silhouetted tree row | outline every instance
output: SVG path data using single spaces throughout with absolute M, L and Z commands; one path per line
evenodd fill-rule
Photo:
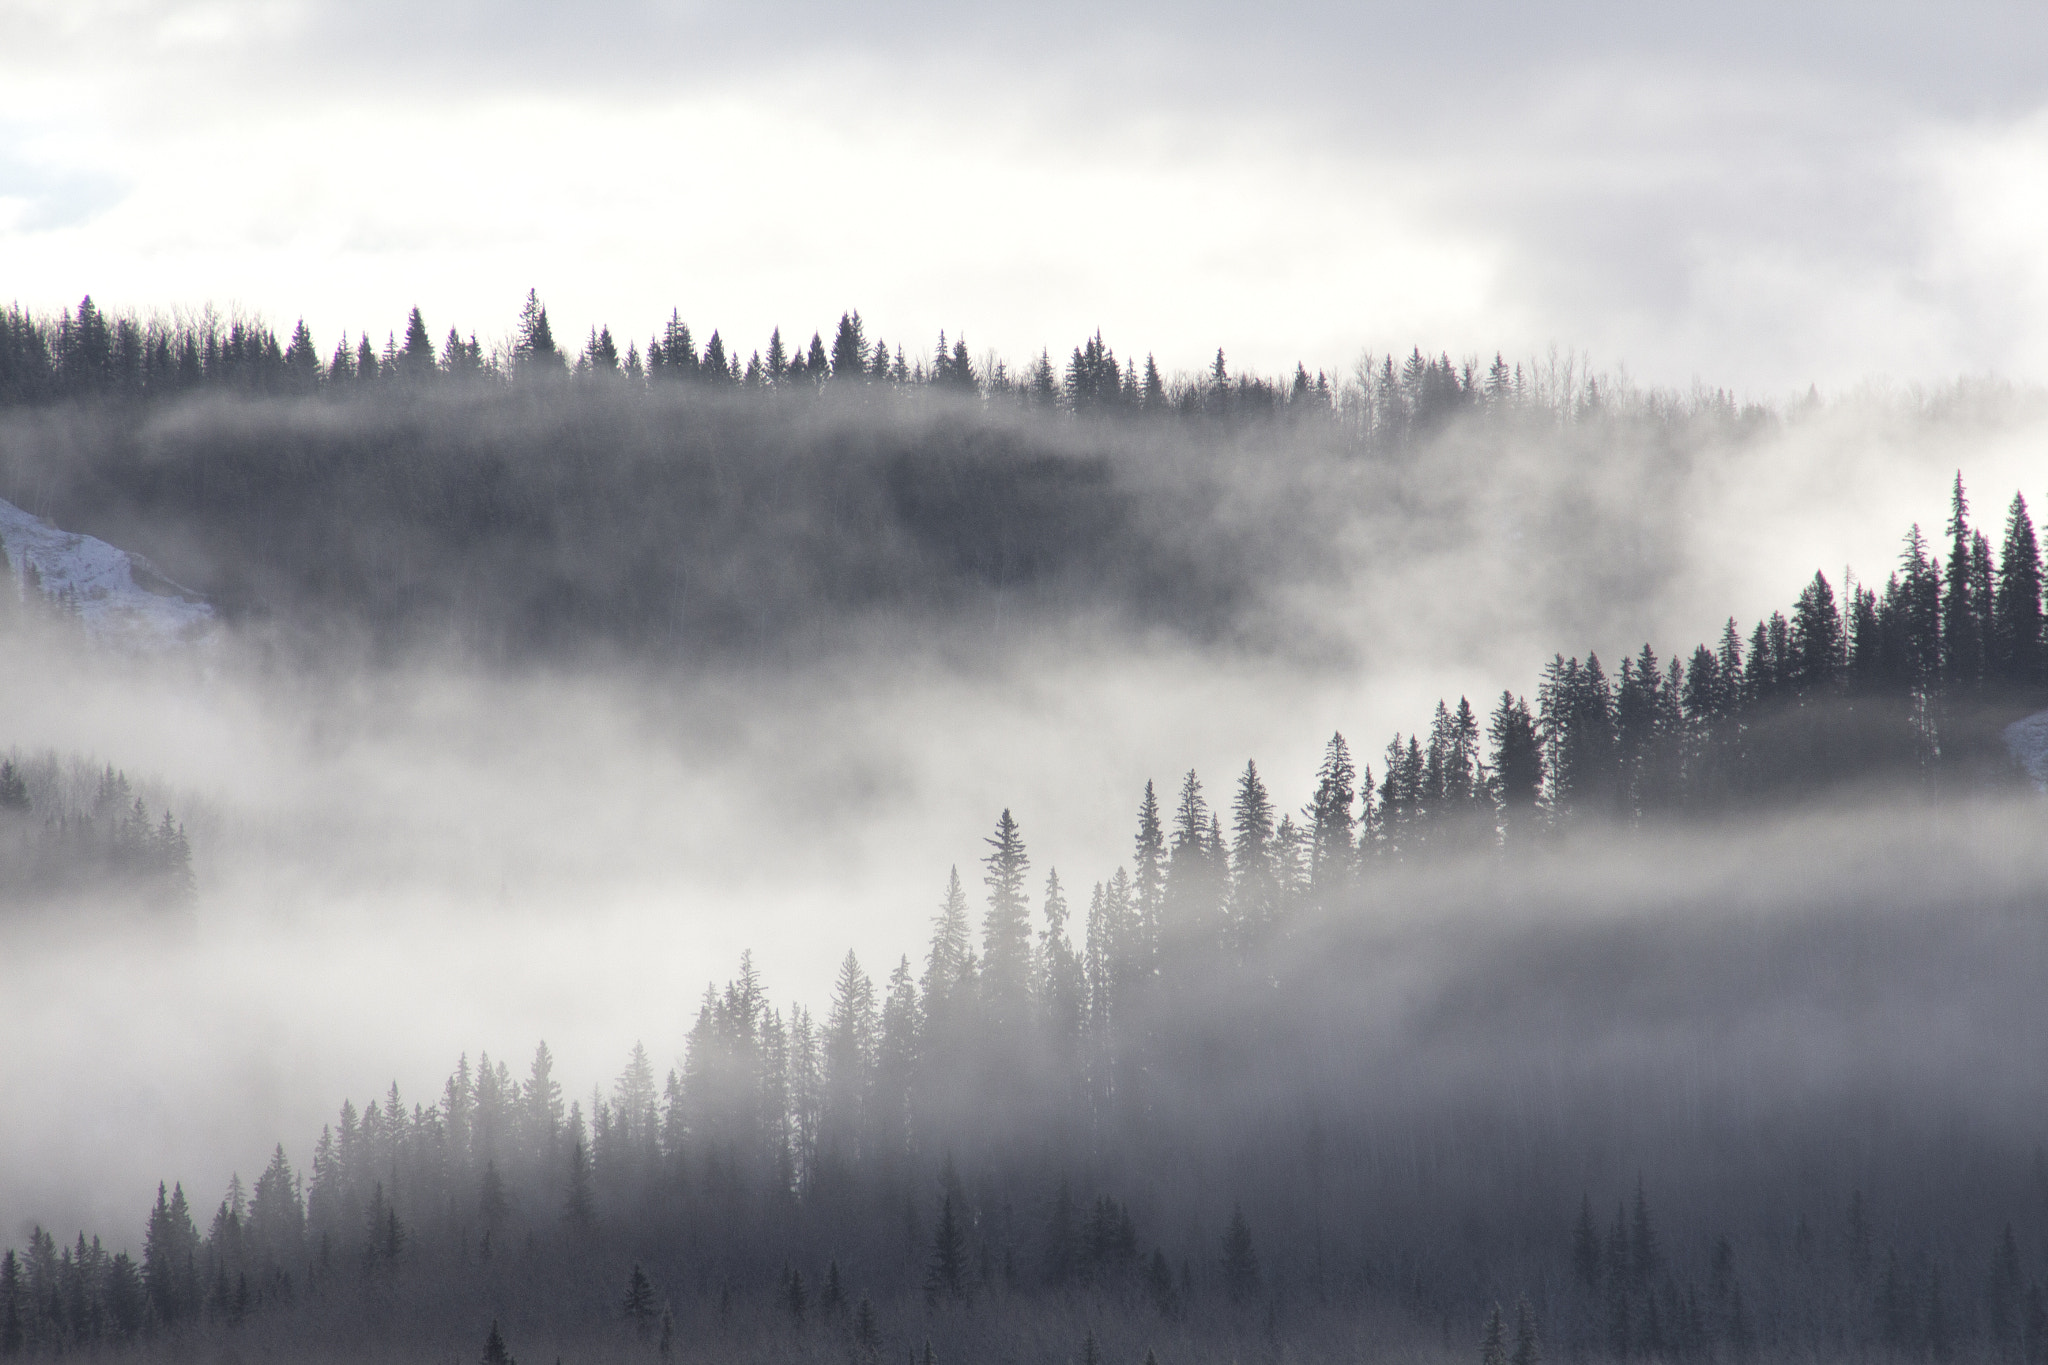
M 121 398 L 169 397 L 200 391 L 272 395 L 400 393 L 448 383 L 536 383 L 565 378 L 643 388 L 677 384 L 761 395 L 832 394 L 842 399 L 922 391 L 1081 416 L 1138 415 L 1244 419 L 1317 418 L 1380 446 L 1427 434 L 1466 413 L 1531 414 L 1567 422 L 1601 413 L 1609 398 L 1575 358 L 1528 364 L 1423 355 L 1366 357 L 1346 376 L 1297 365 L 1292 376 L 1273 378 L 1232 371 L 1221 348 L 1202 373 L 1165 375 L 1154 357 L 1120 358 L 1099 331 L 1076 345 L 1063 363 L 1046 351 L 1019 367 L 988 353 L 977 360 L 963 338 L 940 334 L 929 352 L 871 338 L 857 309 L 843 313 L 829 342 L 816 331 L 805 345 L 774 328 L 764 346 L 745 351 L 713 329 L 701 343 L 677 310 L 647 344 L 619 343 L 608 326 L 593 327 L 580 347 L 563 347 L 537 294 L 530 291 L 508 343 L 487 353 L 474 334 L 450 328 L 438 347 L 418 307 L 379 345 L 368 332 L 323 351 L 302 319 L 285 338 L 257 319 L 110 313 L 88 297 L 52 317 L 13 306 L 0 311 L 0 406 Z M 1726 419 L 1761 417 L 1717 390 L 1694 401 Z
M 81 805 L 64 800 L 57 757 L 45 754 L 36 758 L 0 760 L 0 905 L 53 900 L 109 901 L 171 909 L 189 904 L 194 890 L 190 846 L 183 827 L 166 807 L 156 818 L 122 773 L 109 766 L 98 774 L 91 796 Z
M 1585 818 L 1626 820 L 1751 806 L 1759 797 L 1944 774 L 1974 781 L 2019 770 L 2002 746 L 2002 726 L 2048 703 L 2048 640 L 2043 637 L 2042 555 L 2023 495 L 2010 501 L 1996 558 L 1984 532 L 1972 526 L 1961 474 L 1956 475 L 1944 558 L 1933 551 L 1917 524 L 1906 533 L 1900 564 L 1879 587 L 1851 584 L 1845 602 L 1819 571 L 1787 612 L 1775 612 L 1744 636 L 1731 617 L 1716 644 L 1696 646 L 1688 661 L 1661 661 L 1648 642 L 1610 678 L 1598 656 L 1555 658 L 1544 668 L 1533 713 L 1526 699 L 1504 691 L 1488 718 L 1484 740 L 1469 701 L 1439 705 L 1428 732 L 1390 740 L 1376 788 L 1369 768 L 1352 791 L 1350 757 L 1338 736 L 1325 765 L 1335 792 L 1356 795 L 1359 856 L 1408 856 L 1431 846 L 1467 849 Z

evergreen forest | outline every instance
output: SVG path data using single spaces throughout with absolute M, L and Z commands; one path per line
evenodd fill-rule
M 872 965 L 848 951 L 826 1002 L 779 1000 L 747 955 L 726 981 L 676 995 L 688 1041 L 673 1059 L 638 1046 L 586 1093 L 542 1044 L 516 1058 L 464 1053 L 431 1097 L 378 1086 L 218 1189 L 170 1170 L 133 1227 L 0 1229 L 0 1358 L 324 1359 L 1131 1365 L 1381 1359 L 1739 1365 L 1807 1359 L 2048 1364 L 2048 1085 L 2009 1062 L 2048 1027 L 2035 985 L 2048 953 L 2026 860 L 2040 844 L 2031 773 L 2008 728 L 2048 706 L 2041 547 L 2023 494 L 1979 512 L 1958 472 L 1946 503 L 1865 578 L 1787 583 L 1782 610 L 1605 661 L 1582 646 L 1525 661 L 1535 687 L 1444 701 L 1379 747 L 1330 735 L 1313 773 L 1182 773 L 1131 792 L 1126 861 L 1064 881 L 1014 808 L 951 870 L 933 869 L 929 939 Z M 505 346 L 431 333 L 417 309 L 382 344 L 237 319 L 0 311 L 0 496 L 59 525 L 140 550 L 204 594 L 268 667 L 374 668 L 451 655 L 489 667 L 771 668 L 922 632 L 983 640 L 1052 619 L 1286 657 L 1330 648 L 1297 596 L 1342 579 L 1340 519 L 1365 513 L 1385 554 L 1421 555 L 1428 512 L 1456 500 L 1443 450 L 1511 479 L 1510 450 L 1533 445 L 1573 473 L 1565 500 L 1613 479 L 1643 508 L 1713 446 L 1781 427 L 1784 413 L 1602 380 L 1577 363 L 1367 357 L 1350 372 L 1165 374 L 1094 337 L 1016 368 L 953 337 L 906 354 L 845 312 L 830 339 L 698 340 L 678 313 L 643 345 L 600 328 L 565 350 L 533 294 Z M 202 905 L 184 826 L 112 768 L 14 752 L 0 767 L 0 894 L 10 903 Z M 1998 1028 L 1944 1050 L 1952 981 L 1969 978 Z M 2009 837 L 2011 876 L 1956 854 L 1977 813 Z M 1764 883 L 1792 888 L 1805 913 L 1771 916 Z M 21 647 L 63 612 L 8 618 Z M 1601 570 L 1655 576 L 1640 547 Z M 1580 508 L 1597 553 L 1622 543 Z
M 1596 1018 L 1792 967 L 1984 949 L 2023 977 L 2044 951 L 2036 907 L 1967 886 L 1896 885 L 1900 905 L 1930 894 L 1952 914 L 1953 938 L 1929 949 L 1869 885 L 1857 919 L 1758 927 L 1714 878 L 1662 880 L 1652 894 L 1688 951 L 1667 959 L 1588 924 L 1524 933 L 1506 906 L 1574 895 L 1568 873 L 1600 847 L 1636 847 L 1658 862 L 1673 831 L 1829 796 L 1883 802 L 1909 829 L 1936 794 L 2022 792 L 2028 782 L 2002 733 L 2048 693 L 2040 553 L 2024 497 L 1981 530 L 1959 474 L 1938 537 L 1911 527 L 1882 579 L 1836 587 L 1818 572 L 1783 610 L 1683 651 L 1553 657 L 1534 695 L 1450 703 L 1366 762 L 1333 734 L 1319 769 L 1282 796 L 1252 761 L 1215 789 L 1193 772 L 1135 794 L 1128 862 L 1064 882 L 1004 809 L 977 856 L 938 878 L 929 941 L 873 972 L 849 952 L 823 1005 L 778 1002 L 750 960 L 678 1008 L 695 1019 L 673 1064 L 633 1045 L 616 1075 L 584 1092 L 560 1078 L 545 1043 L 517 1060 L 464 1054 L 432 1098 L 370 1094 L 315 1134 L 286 1134 L 252 1182 L 201 1192 L 170 1171 L 135 1229 L 30 1230 L 0 1261 L 0 1356 L 44 1359 L 85 1350 L 255 1358 L 1146 1362 L 1363 1358 L 1716 1362 L 1810 1359 L 2048 1362 L 2048 1159 L 2038 1130 L 1952 1108 L 1895 1035 L 1897 1071 L 1842 1072 L 1813 1093 L 1671 1056 L 1581 1057 L 1538 1074 L 1528 1012 L 1566 1048 Z M 0 768 L 6 809 L 189 889 L 188 854 L 168 813 L 157 825 L 110 770 L 86 812 L 52 810 L 48 764 Z M 1433 933 L 1493 944 L 1502 976 L 1459 978 L 1441 1012 L 1395 1017 L 1417 963 L 1386 926 L 1442 899 L 1462 887 Z M 1520 999 L 1508 972 L 1638 949 L 1588 998 Z

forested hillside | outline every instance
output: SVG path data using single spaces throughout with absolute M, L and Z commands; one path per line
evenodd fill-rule
M 930 943 L 876 975 L 849 953 L 827 1006 L 777 1005 L 750 963 L 698 1000 L 686 1051 L 672 1069 L 636 1046 L 612 1083 L 569 1094 L 544 1044 L 524 1064 L 465 1056 L 431 1104 L 390 1091 L 285 1148 L 217 1201 L 165 1181 L 134 1256 L 36 1230 L 0 1264 L 0 1352 L 48 1354 L 122 1342 L 357 1358 L 476 1354 L 489 1334 L 510 1353 L 564 1358 L 1186 1360 L 1386 1353 L 1740 1362 L 1844 1351 L 1888 1359 L 2036 1361 L 2048 1354 L 2041 1216 L 2048 1208 L 2037 1077 L 1997 1069 L 1984 1105 L 1911 1039 L 1956 979 L 1973 979 L 2017 1038 L 2044 1023 L 2030 982 L 2048 947 L 2024 882 L 1982 882 L 1943 852 L 1915 805 L 1873 818 L 1867 849 L 1804 851 L 1772 872 L 1811 904 L 1762 922 L 1747 908 L 1754 850 L 1713 863 L 1682 818 L 1854 784 L 1887 799 L 2019 784 L 1997 734 L 2043 698 L 2040 564 L 2024 500 L 2013 499 L 1995 556 L 1957 480 L 1941 554 L 1910 530 L 1899 569 L 1841 599 L 1818 574 L 1787 611 L 1665 663 L 1649 646 L 1610 674 L 1596 657 L 1553 660 L 1536 699 L 1440 706 L 1427 736 L 1394 737 L 1377 776 L 1333 736 L 1319 772 L 1285 798 L 1249 763 L 1214 803 L 1196 773 L 1138 795 L 1130 861 L 1073 883 L 1036 864 L 1012 812 L 1000 814 L 981 860 L 978 936 L 971 874 L 945 876 Z M 1862 1001 L 1837 1063 L 1802 1082 L 1807 989 Z M 1619 894 L 1657 907 L 1635 930 L 1578 915 L 1582 900 Z M 1663 1041 L 1677 1014 L 1708 1043 Z
M 190 848 L 184 828 L 166 805 L 153 812 L 125 774 L 108 765 L 97 768 L 47 752 L 26 757 L 17 753 L 0 762 L 0 913 L 54 902 L 72 907 L 105 906 L 166 910 L 189 906 L 194 892 Z
M 680 318 L 622 358 L 601 332 L 572 366 L 533 299 L 503 355 L 452 337 L 437 350 L 416 314 L 389 346 L 316 347 L 302 327 L 285 346 L 259 322 L 111 316 L 87 300 L 58 318 L 0 314 L 0 497 L 148 556 L 236 620 L 294 639 L 358 641 L 385 658 L 431 648 L 514 662 L 602 650 L 638 658 L 777 657 L 844 638 L 880 617 L 917 624 L 986 612 L 1011 622 L 1100 615 L 1121 628 L 1208 640 L 1296 636 L 1317 629 L 1279 606 L 1290 585 L 1333 578 L 1343 520 L 1362 506 L 1386 517 L 1451 493 L 1416 454 L 1465 429 L 1486 445 L 1563 440 L 1635 450 L 1629 479 L 1652 486 L 1702 445 L 1770 427 L 1772 416 L 1709 390 L 1681 398 L 1604 385 L 1570 357 L 1525 366 L 1409 355 L 1366 358 L 1348 375 L 1298 371 L 1283 381 L 1232 372 L 1221 354 L 1205 374 L 1162 376 L 1156 364 L 1123 360 L 1098 336 L 1016 373 L 954 341 L 902 362 L 848 313 L 831 342 L 788 348 L 772 337 L 757 362 L 739 364 L 717 333 L 699 343 Z

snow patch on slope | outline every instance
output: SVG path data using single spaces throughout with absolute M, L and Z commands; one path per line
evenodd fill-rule
M 208 634 L 215 623 L 215 612 L 202 596 L 172 581 L 145 558 L 90 536 L 64 531 L 6 501 L 0 499 L 0 537 L 16 591 L 28 602 L 31 565 L 50 607 L 75 615 L 89 634 L 105 642 L 150 651 L 196 642 Z
M 2048 711 L 2042 711 L 2008 725 L 2002 733 L 2008 750 L 2021 765 L 2040 790 L 2048 793 Z

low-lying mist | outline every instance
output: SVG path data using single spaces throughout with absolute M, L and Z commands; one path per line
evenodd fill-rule
M 1786 601 L 1818 566 L 1883 577 L 1907 521 L 1938 522 L 1955 468 L 2000 499 L 2024 485 L 2039 420 L 2030 399 L 1978 394 L 1943 403 L 1874 396 L 1746 425 L 1620 411 L 1565 428 L 1458 426 L 1408 451 L 1364 459 L 1318 431 L 990 419 L 939 402 L 872 413 L 823 406 L 777 415 L 694 397 L 508 394 L 369 403 L 203 401 L 179 408 L 15 411 L 0 415 L 0 496 L 150 557 L 224 609 L 221 638 L 192 654 L 137 660 L 39 626 L 0 654 L 0 743 L 94 755 L 212 811 L 192 854 L 201 892 L 190 919 L 144 927 L 16 913 L 0 929 L 0 1010 L 18 1116 L 0 1131 L 0 1236 L 31 1223 L 133 1239 L 158 1179 L 183 1179 L 204 1209 L 235 1170 L 250 1180 L 278 1139 L 298 1163 L 342 1096 L 430 1098 L 460 1052 L 520 1058 L 545 1037 L 573 1096 L 614 1076 L 635 1039 L 665 1068 L 680 1059 L 702 989 L 750 948 L 778 998 L 818 1007 L 848 947 L 878 977 L 923 946 L 951 864 L 970 879 L 996 811 L 1015 812 L 1035 859 L 1079 891 L 1125 862 L 1140 789 L 1196 767 L 1216 792 L 1253 757 L 1288 811 L 1307 798 L 1322 742 L 1341 728 L 1369 755 L 1384 732 L 1421 726 L 1437 698 L 1529 691 L 1552 652 L 1680 650 Z M 2002 1154 L 2028 1146 L 2042 1099 L 2005 1042 L 2035 1025 L 2027 972 L 2039 965 L 2036 805 L 1966 801 L 1573 844 L 1527 866 L 1478 865 L 1384 878 L 1312 947 L 1305 995 L 1239 1002 L 1280 1055 L 1312 1054 L 1370 1138 L 1454 1151 L 1461 1124 L 1528 1133 L 1530 1181 L 1574 1161 L 1596 1194 L 1691 1142 L 1705 1172 L 1744 1170 L 1756 1144 L 1874 1114 L 1898 1140 L 1867 1157 L 1903 1169 L 1939 1113 Z M 1241 1102 L 1298 1114 L 1293 1071 L 1256 1065 Z M 1721 1176 L 1672 1172 L 1671 1199 L 1705 1209 Z M 1521 1197 L 1576 1201 L 1563 1183 Z

